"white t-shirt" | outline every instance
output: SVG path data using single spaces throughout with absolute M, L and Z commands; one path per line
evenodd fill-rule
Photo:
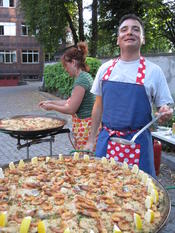
M 145 59 L 145 64 L 146 68 L 145 75 L 144 84 L 148 98 L 150 102 L 150 104 L 154 103 L 156 107 L 160 107 L 163 105 L 167 104 L 171 104 L 174 102 L 171 96 L 167 81 L 165 77 L 163 72 L 159 66 Z M 129 83 L 136 83 L 136 79 L 138 70 L 138 67 L 140 63 L 140 59 L 134 61 L 128 62 L 123 61 L 120 59 L 116 64 L 113 69 L 109 78 L 109 81 L 115 81 Z M 96 75 L 91 91 L 94 95 L 102 96 L 102 79 L 107 70 L 110 65 L 112 65 L 113 60 L 110 60 L 102 65 L 99 69 Z

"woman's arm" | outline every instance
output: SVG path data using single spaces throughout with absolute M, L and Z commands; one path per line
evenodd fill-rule
M 47 101 L 42 101 L 39 103 L 39 107 L 42 107 L 42 105 L 47 103 L 48 105 L 48 103 L 51 104 L 56 104 L 61 106 L 65 105 L 67 100 L 45 100 Z
M 79 108 L 81 103 L 83 99 L 85 94 L 85 90 L 84 88 L 80 86 L 77 86 L 73 89 L 71 97 L 68 99 L 69 100 L 64 102 L 64 105 L 61 105 L 54 101 L 53 103 L 52 101 L 46 102 L 41 102 L 40 107 L 48 111 L 50 110 L 54 110 L 65 114 L 71 114 L 71 115 L 76 113 Z

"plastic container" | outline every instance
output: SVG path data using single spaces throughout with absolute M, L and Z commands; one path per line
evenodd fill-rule
M 154 139 L 153 145 L 154 153 L 154 163 L 157 177 L 159 175 L 160 171 L 161 155 L 162 149 L 162 145 L 160 141 Z
M 175 123 L 173 123 L 172 126 L 172 137 L 175 138 Z

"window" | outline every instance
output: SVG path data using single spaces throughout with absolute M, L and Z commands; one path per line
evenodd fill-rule
M 22 79 L 27 81 L 28 80 L 39 80 L 39 75 L 35 74 L 37 75 L 33 74 L 35 75 L 24 75 L 23 74 Z
M 0 50 L 0 63 L 16 63 L 17 62 L 16 55 L 16 51 L 10 51 Z
M 14 7 L 14 0 L 10 0 L 9 3 L 9 7 Z
M 28 35 L 29 33 L 29 27 L 24 24 L 21 24 L 21 35 Z
M 16 23 L 13 23 L 9 22 L 11 23 L 7 22 L 0 22 L 0 35 L 9 36 L 16 36 Z
M 46 53 L 45 56 L 45 62 L 50 62 L 50 56 L 51 58 L 50 53 Z
M 0 35 L 4 35 L 4 26 L 2 25 L 0 25 Z
M 32 50 L 23 50 L 22 53 L 22 63 L 39 63 L 39 52 L 35 50 L 34 51 Z
M 5 7 L 15 7 L 15 0 L 0 0 L 0 6 Z

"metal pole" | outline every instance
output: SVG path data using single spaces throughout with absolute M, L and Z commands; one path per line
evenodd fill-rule
M 50 156 L 52 156 L 52 135 L 50 138 Z
M 29 159 L 29 147 L 30 145 L 28 143 L 28 139 L 27 142 L 27 159 Z

